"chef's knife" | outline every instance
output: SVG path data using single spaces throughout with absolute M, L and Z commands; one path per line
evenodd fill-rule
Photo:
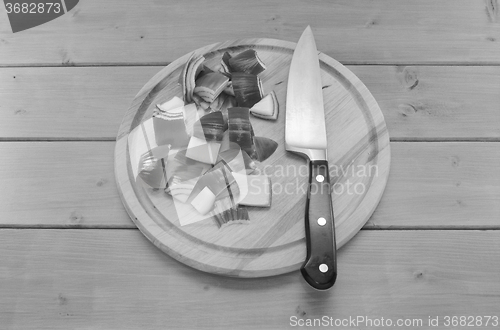
M 309 168 L 309 182 L 306 205 L 305 218 L 305 227 L 307 250 L 306 259 L 300 270 L 305 280 L 313 287 L 320 290 L 328 289 L 334 284 L 337 276 L 336 257 L 335 230 L 327 155 L 327 141 L 321 77 L 318 55 L 312 29 L 308 26 L 303 33 L 295 49 L 291 63 L 288 81 L 286 107 L 285 147 L 287 151 L 298 153 L 307 159 Z

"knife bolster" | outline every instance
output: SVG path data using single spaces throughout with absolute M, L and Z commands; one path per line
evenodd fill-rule
M 287 151 L 293 152 L 311 161 L 319 161 L 321 160 L 326 161 L 327 157 L 327 153 L 326 149 L 317 149 L 309 148 L 295 147 L 285 143 L 285 147 Z

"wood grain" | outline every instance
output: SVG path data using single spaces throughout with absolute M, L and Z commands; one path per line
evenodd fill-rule
M 262 279 L 236 279 L 202 273 L 178 263 L 155 248 L 136 230 L 0 230 L 0 297 L 0 317 L 3 329 L 76 329 L 81 328 L 104 329 L 186 329 L 195 328 L 218 329 L 290 329 L 290 318 L 305 319 L 320 318 L 325 315 L 337 319 L 361 316 L 372 318 L 416 318 L 427 322 L 429 316 L 441 318 L 440 328 L 445 329 L 443 315 L 497 315 L 500 302 L 500 283 L 497 278 L 500 271 L 500 231 L 363 231 L 339 252 L 339 274 L 337 282 L 330 292 L 315 291 L 305 284 L 298 272 Z
M 363 81 L 375 97 L 383 112 L 392 140 L 498 140 L 500 135 L 500 67 L 484 66 L 485 67 L 471 66 L 460 67 L 454 66 L 350 66 L 349 68 Z
M 156 67 L 112 67 L 62 68 L 47 67 L 43 68 L 0 68 L 0 107 L 3 119 L 0 123 L 1 138 L 6 139 L 114 139 L 124 112 L 128 107 L 139 90 L 160 68 Z
M 0 153 L 5 156 L 0 164 L 0 180 L 3 192 L 0 199 L 0 227 L 70 227 L 93 228 L 97 227 L 136 228 L 128 216 L 119 198 L 114 179 L 113 156 L 115 142 L 1 142 Z M 500 160 L 500 146 L 496 143 L 471 143 L 467 142 L 419 143 L 393 142 L 391 146 L 391 160 L 393 164 L 384 196 L 365 228 L 499 228 L 500 173 L 496 169 Z
M 218 0 L 207 3 L 201 0 L 187 2 L 165 1 L 151 1 L 116 0 L 110 1 L 86 0 L 79 3 L 73 10 L 54 21 L 20 33 L 13 34 L 6 19 L 0 21 L 0 64 L 5 65 L 59 65 L 147 63 L 167 63 L 192 50 L 211 43 L 244 38 L 274 38 L 296 42 L 305 27 L 312 24 L 319 50 L 344 63 L 422 63 L 459 64 L 500 63 L 500 20 L 497 0 L 449 0 L 443 1 L 423 0 L 410 3 L 397 0 L 386 1 L 382 0 L 366 2 L 362 0 L 324 1 L 275 0 L 266 2 Z M 5 8 L 0 7 L 0 16 L 6 17 Z
M 2 113 L 0 124 L 0 139 L 69 139 L 114 140 L 124 113 L 131 103 L 134 97 L 146 82 L 164 67 L 159 66 L 147 67 L 86 67 L 54 68 L 50 67 L 34 68 L 0 68 L 0 109 Z M 377 101 L 384 115 L 392 140 L 487 140 L 500 138 L 500 67 L 482 66 L 361 66 L 348 66 L 368 88 Z
M 424 227 L 437 228 L 479 228 L 483 226 L 500 229 L 500 177 L 498 169 L 500 162 L 500 144 L 495 142 L 489 143 L 425 143 L 391 143 L 393 153 L 390 177 L 382 200 L 366 227 L 371 228 L 388 228 L 395 227 L 418 228 Z
M 272 183 L 272 206 L 268 209 L 248 208 L 250 222 L 246 225 L 236 225 L 218 229 L 209 215 L 204 217 L 188 204 L 178 203 L 162 191 L 153 190 L 137 182 L 131 167 L 138 165 L 132 162 L 130 155 L 138 144 L 146 145 L 143 134 L 129 135 L 136 127 L 142 130 L 144 121 L 150 118 L 156 105 L 166 102 L 174 96 L 183 97 L 178 81 L 180 72 L 191 54 L 187 54 L 174 62 L 148 81 L 135 98 L 125 115 L 119 130 L 115 152 L 115 173 L 120 196 L 131 218 L 141 231 L 162 250 L 182 262 L 195 268 L 214 273 L 242 277 L 257 277 L 275 275 L 298 269 L 304 261 L 306 251 L 305 234 L 303 225 L 306 203 L 307 174 L 299 172 L 307 164 L 301 157 L 287 152 L 284 147 L 285 116 L 279 116 L 276 122 L 261 120 L 252 120 L 254 134 L 267 137 L 277 142 L 278 148 L 271 157 L 261 164 L 264 172 L 269 176 Z M 335 220 L 336 245 L 339 249 L 365 224 L 380 200 L 386 184 L 390 165 L 389 138 L 381 110 L 369 91 L 353 73 L 333 59 L 320 53 L 319 57 L 321 69 L 326 126 L 337 127 L 327 132 L 329 163 L 335 165 L 329 167 L 333 190 L 332 195 Z M 222 55 L 225 51 L 235 54 L 246 49 L 255 49 L 266 66 L 266 70 L 259 75 L 265 94 L 274 91 L 281 106 L 285 104 L 287 79 L 295 44 L 272 39 L 245 39 L 240 41 L 215 44 L 195 50 L 194 56 L 204 56 L 205 64 L 212 69 L 220 63 Z M 190 225 L 183 225 L 192 216 L 204 220 Z
M 2 142 L 0 146 L 0 152 L 3 156 L 0 165 L 0 180 L 2 187 L 0 202 L 0 222 L 2 226 L 34 226 L 38 227 L 57 226 L 78 228 L 79 227 L 133 227 L 118 196 L 113 171 L 113 155 L 114 143 L 84 142 Z

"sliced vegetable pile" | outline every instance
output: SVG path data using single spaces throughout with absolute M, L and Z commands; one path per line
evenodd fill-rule
M 183 68 L 178 81 L 182 88 L 183 99 L 176 97 L 162 104 L 157 105 L 153 115 L 154 138 L 157 146 L 142 155 L 139 161 L 138 176 L 151 187 L 164 189 L 176 202 L 191 206 L 193 211 L 202 216 L 211 216 L 219 227 L 233 223 L 247 223 L 249 219 L 247 207 L 269 207 L 271 203 L 271 182 L 269 177 L 256 171 L 258 164 L 271 156 L 277 148 L 277 143 L 269 138 L 256 136 L 251 123 L 250 114 L 259 120 L 277 120 L 279 112 L 279 105 L 274 91 L 264 95 L 259 74 L 266 69 L 265 65 L 259 58 L 255 50 L 250 49 L 234 54 L 224 52 L 218 70 L 207 67 L 204 56 L 191 56 Z

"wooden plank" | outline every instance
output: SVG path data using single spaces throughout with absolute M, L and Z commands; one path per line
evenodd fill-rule
M 123 115 L 142 86 L 161 68 L 157 67 L 132 67 L 110 68 L 95 67 L 79 68 L 50 68 L 0 68 L 0 108 L 2 112 L 3 119 L 0 123 L 1 138 L 28 139 L 44 138 L 81 139 L 115 139 Z
M 319 292 L 306 285 L 298 272 L 262 279 L 240 279 L 216 276 L 196 271 L 177 262 L 162 253 L 135 230 L 5 230 L 0 230 L 0 282 L 0 319 L 5 329 L 62 329 L 75 328 L 124 329 L 184 329 L 188 328 L 227 329 L 287 329 L 296 322 L 325 317 L 342 320 L 360 316 L 372 319 L 422 319 L 422 325 L 413 328 L 428 328 L 429 318 L 440 317 L 439 328 L 446 329 L 444 316 L 498 316 L 500 301 L 500 283 L 497 278 L 500 271 L 500 231 L 362 231 L 352 241 L 339 251 L 338 260 L 339 273 L 337 282 L 331 291 Z M 373 328 L 364 323 L 358 323 L 357 328 Z
M 407 227 L 458 228 L 491 227 L 500 228 L 500 178 L 498 167 L 500 160 L 500 143 L 493 142 L 479 143 L 391 143 L 392 160 L 388 183 L 381 202 L 366 227 L 370 228 Z
M 426 0 L 407 2 L 396 0 L 384 1 L 342 0 L 334 3 L 274 0 L 265 2 L 247 1 L 214 0 L 209 4 L 201 0 L 187 2 L 165 1 L 143 1 L 139 4 L 132 0 L 120 0 L 108 1 L 89 0 L 79 2 L 75 8 L 58 19 L 20 33 L 13 34 L 6 18 L 0 22 L 0 43 L 2 47 L 0 61 L 2 65 L 46 64 L 55 65 L 66 65 L 98 63 L 165 63 L 202 46 L 221 41 L 245 38 L 274 38 L 297 42 L 302 30 L 311 23 L 317 39 L 318 49 L 342 62 L 355 63 L 499 63 L 500 44 L 499 40 L 500 20 L 497 0 L 452 0 L 440 1 Z M 1 6 L 0 15 L 6 17 L 5 7 Z
M 469 66 L 465 67 L 447 66 L 348 66 L 361 79 L 376 99 L 383 112 L 389 131 L 392 140 L 453 140 L 498 139 L 500 135 L 500 113 L 499 109 L 500 99 L 500 67 L 487 67 Z
M 56 139 L 115 139 L 121 121 L 135 96 L 147 81 L 163 68 L 161 66 L 151 67 L 17 68 L 0 68 L 0 107 L 2 114 L 0 125 L 0 138 L 7 139 L 43 138 Z M 500 103 L 500 67 L 412 66 L 348 66 L 370 90 L 383 112 L 392 140 L 495 139 L 500 138 L 500 113 L 497 108 Z
M 113 170 L 113 159 L 114 143 L 84 142 L 2 142 L 0 146 L 2 161 L 0 165 L 0 179 L 3 193 L 0 199 L 0 221 L 3 226 L 33 226 L 42 227 L 46 226 L 81 227 L 111 227 L 115 226 L 126 227 L 135 227 L 129 218 L 118 196 Z
M 0 226 L 12 226 L 117 227 L 135 228 L 119 199 L 115 183 L 113 165 L 114 142 L 2 142 L 0 146 L 0 153 L 4 155 L 0 164 L 0 180 L 4 194 L 0 201 Z M 500 174 L 497 168 L 500 161 L 500 144 L 494 142 L 476 143 L 423 143 L 392 142 L 391 147 L 391 167 L 388 183 L 381 202 L 366 226 L 374 228 L 386 228 L 390 227 L 417 228 L 429 227 L 436 228 L 500 228 L 499 218 L 500 210 Z

